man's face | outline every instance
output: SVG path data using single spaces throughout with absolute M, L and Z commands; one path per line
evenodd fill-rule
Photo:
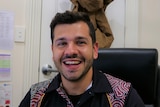
M 96 59 L 98 56 L 98 46 L 96 42 L 93 46 L 92 41 L 92 40 L 89 34 L 89 29 L 86 23 L 80 21 L 80 22 L 75 23 L 71 24 L 61 24 L 56 26 L 54 32 L 54 38 L 52 46 L 53 56 L 53 60 L 63 79 L 70 81 L 77 81 L 84 77 L 88 72 L 92 72 L 92 67 L 93 59 Z

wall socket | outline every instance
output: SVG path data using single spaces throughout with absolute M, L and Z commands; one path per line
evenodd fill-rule
M 25 27 L 23 26 L 16 26 L 15 29 L 15 42 L 20 42 L 24 43 L 25 41 Z

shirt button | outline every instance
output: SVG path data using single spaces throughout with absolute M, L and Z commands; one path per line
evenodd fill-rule
M 78 101 L 77 104 L 78 106 L 80 103 L 80 101 Z
M 89 92 L 90 95 L 92 95 L 92 92 Z

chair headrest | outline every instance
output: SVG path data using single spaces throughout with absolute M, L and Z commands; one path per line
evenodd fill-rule
M 155 100 L 156 93 L 155 92 L 157 84 L 157 80 L 158 62 L 158 53 L 157 49 L 151 49 L 133 48 L 111 48 L 107 49 L 99 49 L 99 54 L 98 59 L 94 60 L 93 66 L 97 69 L 102 71 L 103 72 L 107 73 L 119 78 L 123 79 L 123 80 L 131 82 L 133 87 L 135 88 L 142 98 L 146 105 L 147 104 L 152 104 Z

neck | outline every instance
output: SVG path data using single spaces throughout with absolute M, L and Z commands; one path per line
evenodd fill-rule
M 67 94 L 72 95 L 79 95 L 85 92 L 89 86 L 90 86 L 92 82 L 92 78 L 93 72 L 91 69 L 81 80 L 74 82 L 76 81 L 72 82 L 74 81 L 69 81 L 63 78 L 62 79 L 62 83 L 63 87 L 67 93 Z

